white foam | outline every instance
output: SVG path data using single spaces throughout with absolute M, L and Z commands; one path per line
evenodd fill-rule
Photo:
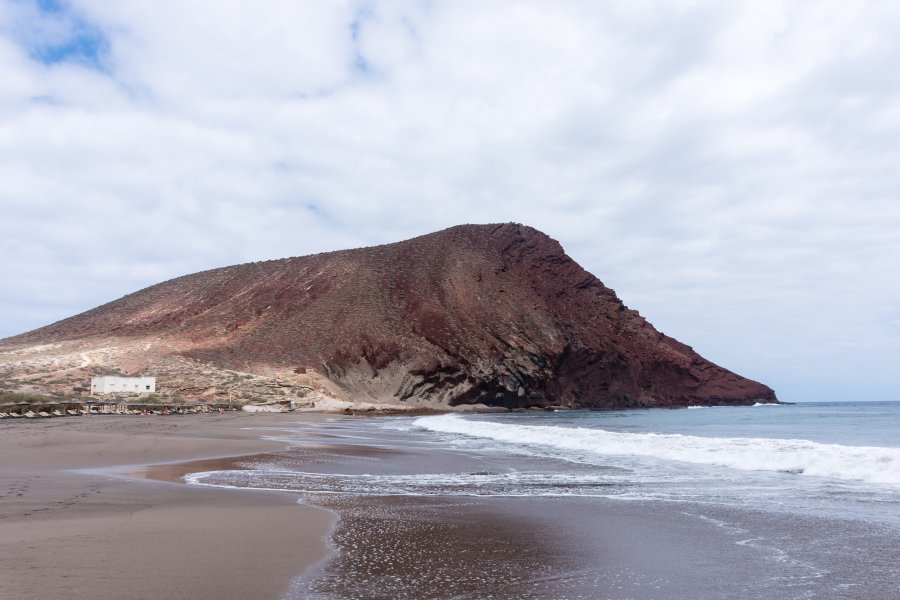
M 559 454 L 641 457 L 716 466 L 749 471 L 770 471 L 887 485 L 900 487 L 900 448 L 853 446 L 820 443 L 799 439 L 704 437 L 674 434 L 628 433 L 576 427 L 521 425 L 471 419 L 452 414 L 418 418 L 414 424 L 427 430 L 494 440 L 521 447 L 538 446 L 551 449 Z
M 270 467 L 263 469 L 199 472 L 183 476 L 186 483 L 208 487 L 249 488 L 260 490 L 294 491 L 304 493 L 397 496 L 596 496 L 607 497 L 611 492 L 614 479 L 601 473 L 588 473 L 584 474 L 519 471 L 455 473 L 421 473 L 404 475 L 348 474 L 335 474 L 293 471 Z

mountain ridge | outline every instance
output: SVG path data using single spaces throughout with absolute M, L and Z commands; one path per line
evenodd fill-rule
M 484 225 L 462 225 L 391 244 L 224 267 L 170 279 L 54 324 L 0 341 L 0 376 L 15 376 L 7 359 L 51 344 L 83 359 L 73 367 L 71 357 L 59 363 L 74 377 L 105 369 L 164 373 L 181 395 L 203 399 L 230 397 L 237 387 L 246 398 L 274 385 L 282 397 L 327 396 L 352 402 L 369 401 L 412 407 L 502 406 L 508 408 L 559 406 L 597 408 L 702 404 L 742 404 L 777 401 L 772 390 L 705 360 L 686 345 L 659 332 L 598 279 L 572 260 L 555 239 L 519 223 Z M 247 392 L 241 381 L 252 381 L 255 391 Z M 41 369 L 29 369 L 41 382 Z

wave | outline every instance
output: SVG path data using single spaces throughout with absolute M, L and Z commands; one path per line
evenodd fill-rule
M 713 408 L 736 408 L 729 405 L 690 405 L 685 408 L 690 409 Z M 783 406 L 782 404 L 758 402 L 752 405 L 748 405 L 751 407 L 762 407 L 779 406 Z
M 518 471 L 499 472 L 431 473 L 403 475 L 351 474 L 328 474 L 276 469 L 252 469 L 246 470 L 209 471 L 188 474 L 183 478 L 186 483 L 209 487 L 240 488 L 322 494 L 397 496 L 502 496 L 509 497 L 528 496 L 599 496 L 604 497 L 620 493 L 624 486 L 613 478 L 600 473 L 583 474 Z
M 853 446 L 820 443 L 799 439 L 705 437 L 671 434 L 615 432 L 590 428 L 510 424 L 464 418 L 457 415 L 439 415 L 419 418 L 414 422 L 416 426 L 431 431 L 499 441 L 524 449 L 531 445 L 548 448 L 564 457 L 571 455 L 619 456 L 640 457 L 722 467 L 748 471 L 770 471 L 900 487 L 900 448 Z

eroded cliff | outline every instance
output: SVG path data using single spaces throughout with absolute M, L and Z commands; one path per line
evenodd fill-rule
M 58 323 L 0 342 L 0 367 L 8 380 L 31 357 L 49 356 L 56 347 L 82 359 L 80 363 L 61 370 L 82 378 L 104 370 L 163 373 L 183 396 L 219 399 L 250 384 L 288 396 L 310 392 L 348 399 L 431 407 L 482 404 L 512 408 L 535 406 L 601 407 L 741 404 L 776 401 L 772 390 L 707 361 L 689 347 L 662 334 L 619 300 L 615 293 L 567 256 L 557 241 L 534 229 L 516 224 L 460 226 L 394 244 L 215 269 L 167 281 Z M 29 373 L 41 375 L 33 360 Z

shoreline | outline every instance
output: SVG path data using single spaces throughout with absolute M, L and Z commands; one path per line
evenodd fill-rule
M 0 544 L 0 597 L 12 600 L 47 598 L 89 599 L 169 598 L 173 599 L 280 598 L 299 575 L 323 563 L 331 554 L 327 539 L 338 517 L 330 510 L 300 503 L 297 493 L 207 488 L 183 484 L 174 473 L 200 461 L 221 464 L 284 449 L 288 443 L 262 438 L 258 429 L 313 422 L 323 416 L 304 414 L 234 414 L 142 419 L 130 416 L 44 420 L 39 428 L 0 423 Z M 169 468 L 170 478 L 157 476 Z
M 403 428 L 382 427 L 372 419 L 338 418 L 307 429 L 311 443 L 249 459 L 274 468 L 271 480 L 264 469 L 244 479 L 230 474 L 220 483 L 301 490 L 308 503 L 329 508 L 341 515 L 330 538 L 338 552 L 333 559 L 299 577 L 284 600 L 356 598 L 413 598 L 420 600 L 451 598 L 607 598 L 611 600 L 662 600 L 778 597 L 795 600 L 812 597 L 893 598 L 896 591 L 898 531 L 864 520 L 767 507 L 752 503 L 711 501 L 684 496 L 667 498 L 642 497 L 640 482 L 620 481 L 621 495 L 608 495 L 604 487 L 570 495 L 537 488 L 524 495 L 511 488 L 482 488 L 481 477 L 511 473 L 550 473 L 562 466 L 556 458 L 483 450 L 470 451 Z M 847 561 L 848 547 L 865 561 Z M 468 480 L 461 489 L 454 480 Z
M 479 486 L 480 477 L 509 473 L 551 473 L 560 466 L 554 458 L 501 452 L 465 451 L 402 428 L 383 427 L 376 421 L 333 414 L 241 414 L 151 419 L 113 417 L 47 421 L 38 426 L 0 426 L 0 599 L 180 599 L 277 598 L 281 600 L 356 598 L 594 598 L 656 600 L 783 597 L 798 600 L 816 595 L 850 598 L 888 598 L 895 585 L 898 531 L 873 523 L 738 503 L 640 498 L 641 484 L 629 484 L 634 493 L 607 497 L 602 487 L 593 494 L 518 493 L 514 490 L 458 495 L 454 476 Z M 257 465 L 287 470 L 289 493 L 277 479 L 267 488 L 265 469 L 252 475 L 262 487 L 208 487 L 184 484 L 183 475 L 202 471 L 252 469 Z M 289 478 L 293 475 L 313 475 L 309 489 Z M 298 444 L 278 440 L 281 429 L 293 431 Z M 848 547 L 866 561 L 847 562 Z

